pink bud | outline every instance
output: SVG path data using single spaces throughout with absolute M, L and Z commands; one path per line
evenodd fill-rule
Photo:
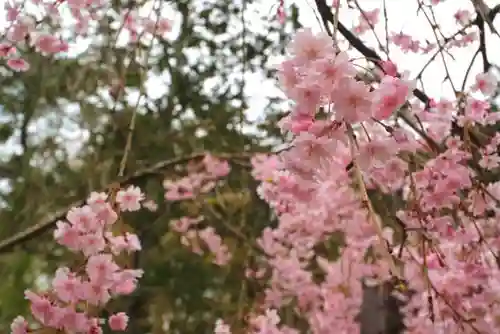
M 286 17 L 286 16 L 284 8 L 284 0 L 280 0 L 280 3 L 277 10 L 277 15 L 280 23 L 283 24 L 285 23 Z

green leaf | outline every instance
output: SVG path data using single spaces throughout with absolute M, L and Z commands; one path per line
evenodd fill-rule
M 0 140 L 1 142 L 5 142 L 12 136 L 14 131 L 14 127 L 10 124 L 1 124 L 0 127 Z

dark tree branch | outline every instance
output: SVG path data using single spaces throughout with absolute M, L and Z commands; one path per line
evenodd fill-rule
M 367 46 L 345 26 L 338 20 L 337 25 L 338 32 L 359 52 L 378 67 L 381 68 L 380 62 L 382 59 L 377 53 L 377 52 Z M 328 21 L 329 22 L 334 25 L 334 19 L 333 14 L 330 8 L 326 3 L 325 0 L 315 0 L 316 5 L 323 22 L 326 26 Z M 424 92 L 416 88 L 413 93 L 417 98 L 427 106 L 429 105 L 430 99 Z M 489 11 L 487 15 L 488 19 L 493 22 L 495 18 L 500 12 L 500 4 Z M 484 21 L 479 14 L 473 22 L 473 25 L 481 25 L 481 21 L 484 26 Z
M 494 7 L 492 9 L 488 10 L 486 14 L 481 11 L 481 7 L 476 5 L 474 0 L 476 15 L 476 19 L 472 23 L 477 26 L 480 32 L 479 43 L 480 43 L 479 50 L 481 54 L 483 62 L 483 71 L 487 72 L 492 66 L 488 59 L 487 53 L 486 42 L 485 24 L 488 24 L 492 32 L 498 35 L 498 33 L 494 27 L 493 23 L 497 15 L 500 14 L 500 4 L 498 4 Z
M 485 4 L 484 0 L 471 0 L 475 9 L 475 11 L 477 15 L 476 22 L 477 20 L 476 25 L 478 25 L 480 19 L 489 26 L 491 32 L 495 34 L 500 37 L 500 35 L 494 26 L 493 22 L 496 14 L 491 14 L 491 9 Z
M 376 66 L 381 69 L 382 68 L 380 62 L 382 59 L 377 53 L 377 52 L 367 46 L 345 26 L 339 20 L 337 23 L 337 28 L 340 34 L 359 52 Z M 329 22 L 334 24 L 334 18 L 330 8 L 326 3 L 325 0 L 315 0 L 316 5 L 319 13 L 324 23 Z M 427 106 L 429 105 L 430 99 L 426 94 L 418 89 L 415 89 L 413 92 L 416 97 Z
M 478 11 L 476 8 L 477 17 L 476 22 L 477 20 L 476 24 L 479 30 L 479 51 L 481 55 L 483 63 L 483 72 L 488 72 L 488 71 L 491 66 L 490 62 L 489 62 L 487 54 L 486 41 L 485 22 L 482 16 Z
M 359 52 L 376 66 L 381 69 L 380 61 L 383 59 L 377 54 L 377 52 L 367 46 L 338 20 L 337 21 L 337 29 L 342 36 Z M 330 8 L 326 3 L 325 0 L 315 0 L 318 11 L 325 25 L 329 22 L 333 25 L 335 21 L 333 14 Z M 413 95 L 419 100 L 429 109 L 431 98 L 420 89 L 417 88 L 413 90 Z M 491 23 L 500 12 L 500 5 L 497 5 L 488 12 L 487 16 Z M 452 134 L 463 137 L 463 129 L 459 127 L 456 121 L 452 121 Z M 439 144 L 426 136 L 423 137 L 433 150 L 439 148 Z M 470 133 L 470 140 L 476 145 L 481 146 L 481 142 L 474 133 Z M 421 133 L 416 125 L 411 122 L 407 117 L 402 119 L 417 132 Z M 478 25 L 480 21 L 479 15 L 472 23 L 474 25 Z
M 461 89 L 463 91 L 465 90 L 465 86 L 469 75 L 474 63 L 475 63 L 475 60 L 481 51 L 481 50 L 479 47 L 478 49 L 473 56 L 466 71 L 462 84 Z
M 382 70 L 381 63 L 382 58 L 372 49 L 367 46 L 338 20 L 337 21 L 337 28 L 340 34 L 359 52 L 376 66 Z M 328 22 L 334 24 L 334 18 L 329 6 L 326 4 L 325 0 L 315 0 L 318 11 L 325 25 Z M 414 124 L 406 117 L 402 114 L 402 119 L 417 132 L 421 134 L 431 148 L 435 150 L 439 150 L 439 145 L 429 137 L 419 131 L 418 126 Z M 412 94 L 425 104 L 426 108 L 429 108 L 431 99 L 422 91 L 418 89 L 415 89 Z

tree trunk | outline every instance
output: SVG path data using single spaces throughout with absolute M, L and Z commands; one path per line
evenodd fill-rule
M 360 314 L 361 334 L 401 334 L 404 328 L 402 316 L 399 309 L 403 303 L 390 294 L 392 289 L 390 283 L 377 286 L 368 286 L 364 285 L 363 300 Z

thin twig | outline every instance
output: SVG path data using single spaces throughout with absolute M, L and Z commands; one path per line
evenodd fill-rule
M 483 70 L 484 72 L 488 72 L 488 71 L 491 66 L 491 65 L 488 59 L 486 43 L 485 21 L 483 18 L 482 12 L 481 12 L 476 9 L 476 11 L 478 15 L 478 19 L 480 19 L 477 25 L 479 29 L 479 48 L 478 50 L 481 54 L 483 62 Z
M 458 36 L 464 33 L 466 29 L 470 27 L 472 24 L 471 22 L 470 24 L 464 27 L 456 32 L 452 35 L 448 37 L 444 38 L 443 43 L 439 46 L 437 51 L 431 56 L 425 65 L 421 69 L 416 77 L 416 79 L 420 79 L 427 68 L 443 50 L 443 48 L 446 48 L 448 43 L 453 40 Z
M 358 1 L 359 0 L 354 0 L 354 3 L 357 8 L 360 12 L 364 19 L 367 23 L 375 38 L 379 46 L 379 49 L 384 52 L 388 57 L 388 50 L 385 49 L 380 39 L 375 30 L 375 28 L 374 26 L 367 16 L 365 12 L 361 7 Z
M 351 157 L 356 180 L 357 183 L 360 188 L 362 199 L 368 210 L 371 222 L 379 239 L 382 255 L 386 260 L 390 268 L 392 274 L 399 279 L 403 279 L 399 269 L 396 265 L 394 259 L 389 251 L 383 235 L 382 226 L 380 218 L 375 211 L 368 195 L 365 183 L 359 166 L 356 160 L 356 154 L 355 150 L 356 142 L 354 136 L 354 131 L 349 124 L 347 132 L 350 142 Z
M 466 83 L 471 70 L 476 59 L 481 50 L 479 47 L 473 56 L 467 69 L 463 80 L 461 88 L 461 92 L 464 92 Z
M 132 140 L 136 122 L 138 108 L 139 108 L 141 99 L 145 95 L 144 80 L 144 74 L 141 69 L 139 72 L 139 88 L 140 92 L 138 97 L 136 103 L 135 107 L 133 108 L 131 120 L 129 125 L 125 148 L 120 165 L 118 175 L 119 178 L 124 176 L 127 160 L 132 147 Z M 146 56 L 144 62 L 144 66 L 147 70 L 150 55 L 154 44 L 154 36 L 158 28 L 159 19 L 161 18 L 162 3 L 160 0 L 160 5 L 157 16 L 154 28 L 152 32 L 153 37 L 146 51 Z M 139 36 L 137 40 L 137 44 L 138 43 L 145 32 L 144 30 Z M 150 14 L 150 16 L 153 11 L 156 3 L 156 0 Z M 139 48 L 137 50 L 141 51 Z
M 338 48 L 337 31 L 338 22 L 339 18 L 340 6 L 340 2 L 339 0 L 337 7 L 336 5 L 335 11 L 333 25 L 333 37 L 334 43 L 336 48 Z
M 389 33 L 388 26 L 388 16 L 386 0 L 383 0 L 383 5 L 384 21 L 385 37 L 386 49 L 386 53 L 389 58 L 390 52 Z
M 442 63 L 443 61 L 443 66 L 445 70 L 446 76 L 445 80 L 449 81 L 449 82 L 454 93 L 455 93 L 456 96 L 458 92 L 452 80 L 450 72 L 445 58 L 444 53 L 447 49 L 441 47 L 441 43 L 437 33 L 437 31 L 439 31 L 437 27 L 438 27 L 434 13 L 431 7 L 431 9 L 430 9 L 433 20 L 433 22 L 431 19 L 425 9 L 426 8 L 422 8 L 422 12 L 423 12 L 426 19 L 431 27 L 434 36 L 437 44 L 439 48 L 439 53 L 441 57 Z M 419 0 L 418 3 L 422 3 Z

